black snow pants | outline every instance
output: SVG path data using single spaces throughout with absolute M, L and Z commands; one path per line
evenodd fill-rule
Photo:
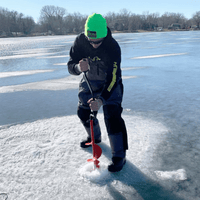
M 119 105 L 104 105 L 103 108 L 105 125 L 106 125 L 108 135 L 112 152 L 113 157 L 125 157 L 125 153 L 128 148 L 127 132 L 126 130 L 125 123 L 122 117 L 121 116 L 123 108 Z M 88 134 L 90 138 L 89 129 L 90 128 L 89 117 L 91 112 L 90 109 L 82 108 L 84 107 L 79 106 L 77 112 L 78 116 L 88 133 Z M 99 138 L 101 135 L 101 133 L 98 121 L 96 117 L 95 117 L 94 124 L 94 131 L 95 139 Z M 97 112 L 95 112 L 95 116 L 97 115 Z

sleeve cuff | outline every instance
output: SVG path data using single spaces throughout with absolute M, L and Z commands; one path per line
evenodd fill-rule
M 106 102 L 104 98 L 100 96 L 99 98 L 102 102 L 104 106 Z
M 82 72 L 80 69 L 80 65 L 78 64 L 76 64 L 74 68 L 77 74 L 81 74 Z

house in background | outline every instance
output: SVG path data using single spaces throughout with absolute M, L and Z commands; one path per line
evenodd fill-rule
M 181 24 L 177 23 L 173 23 L 173 24 L 170 25 L 172 26 L 168 26 L 168 29 L 173 30 L 181 29 Z
M 161 27 L 157 27 L 157 31 L 163 31 L 163 28 Z
M 198 26 L 196 25 L 192 25 L 191 28 L 191 30 L 198 30 Z
M 0 29 L 0 37 L 6 37 L 7 35 L 5 31 L 1 31 Z

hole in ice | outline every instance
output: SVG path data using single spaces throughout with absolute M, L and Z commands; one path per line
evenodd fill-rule
M 7 200 L 8 199 L 8 195 L 5 193 L 0 193 L 0 200 Z
M 90 163 L 89 163 L 83 166 L 79 169 L 79 173 L 82 177 L 94 182 L 103 180 L 109 173 L 107 167 L 107 165 L 105 164 L 100 163 L 100 168 L 98 169 L 99 168 L 94 169 L 94 163 L 92 162 Z

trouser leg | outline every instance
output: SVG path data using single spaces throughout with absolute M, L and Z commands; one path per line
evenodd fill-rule
M 125 151 L 123 141 L 123 136 L 122 132 L 117 133 L 108 135 L 110 143 L 110 144 L 112 151 L 112 157 L 118 157 L 125 158 L 126 154 L 125 156 Z
M 107 130 L 110 143 L 112 151 L 112 156 L 115 157 L 119 157 L 124 158 L 126 153 L 126 151 L 128 148 L 127 132 L 126 130 L 125 123 L 121 116 L 122 110 L 123 110 L 121 106 L 117 105 L 105 105 L 104 107 L 103 105 L 104 117 L 104 118 Z
M 91 112 L 90 109 L 85 109 L 81 107 L 78 107 L 77 112 L 77 114 L 81 121 L 88 135 L 88 138 L 91 138 L 90 123 L 90 116 Z M 97 117 L 96 119 L 97 112 L 94 112 L 95 117 L 93 121 L 93 125 L 94 137 L 96 139 L 100 139 L 101 137 L 101 132 L 99 124 Z

